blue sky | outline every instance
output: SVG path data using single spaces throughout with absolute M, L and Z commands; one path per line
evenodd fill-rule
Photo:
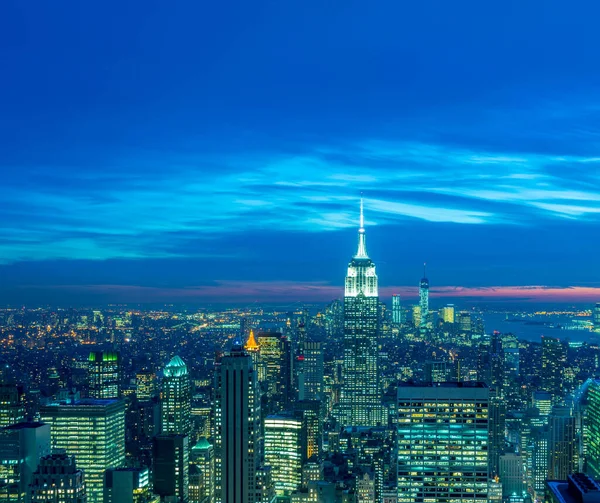
M 565 298 L 574 299 L 586 288 L 600 287 L 597 264 L 600 210 L 600 153 L 598 138 L 600 68 L 597 64 L 600 35 L 596 25 L 600 9 L 594 2 L 566 2 L 328 1 L 282 2 L 74 2 L 7 2 L 0 7 L 0 54 L 4 69 L 0 87 L 0 303 L 189 300 L 262 300 L 282 297 L 323 300 L 337 294 L 354 247 L 359 193 L 364 192 L 370 254 L 378 264 L 381 284 L 391 289 L 417 284 L 423 262 L 428 261 L 432 285 L 476 289 L 532 286 L 565 288 Z

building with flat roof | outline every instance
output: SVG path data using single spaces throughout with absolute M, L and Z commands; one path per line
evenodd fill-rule
M 53 449 L 63 449 L 68 455 L 75 455 L 78 467 L 84 470 L 88 503 L 103 503 L 104 491 L 104 474 L 107 469 L 122 467 L 125 461 L 125 403 L 119 399 L 85 399 L 81 400 L 68 400 L 49 404 L 41 407 L 40 414 L 43 421 L 51 426 L 51 444 Z
M 409 503 L 417 501 L 426 501 L 431 503 L 468 500 L 475 503 L 488 503 L 488 456 L 489 388 L 482 382 L 447 382 L 442 383 L 400 383 L 397 392 L 397 479 L 398 503 Z
M 569 475 L 567 481 L 548 481 L 546 486 L 545 503 L 600 503 L 600 485 L 590 477 L 581 473 Z

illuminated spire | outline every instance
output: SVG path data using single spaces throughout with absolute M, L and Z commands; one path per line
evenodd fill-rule
M 244 347 L 245 350 L 250 351 L 257 351 L 260 349 L 255 338 L 253 330 L 251 328 L 250 333 L 248 339 Z
M 366 247 L 365 235 L 364 220 L 364 214 L 363 209 L 364 205 L 362 196 L 361 195 L 360 204 L 360 217 L 359 238 L 358 249 L 355 258 L 368 258 Z

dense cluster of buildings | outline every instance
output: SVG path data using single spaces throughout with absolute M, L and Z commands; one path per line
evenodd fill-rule
M 543 337 L 540 343 L 520 340 L 511 333 L 485 333 L 482 312 L 455 310 L 453 304 L 431 309 L 427 275 L 420 281 L 418 304 L 407 307 L 394 295 L 390 311 L 380 299 L 375 265 L 368 254 L 361 206 L 358 248 L 347 268 L 344 301 L 334 301 L 324 309 L 242 309 L 219 312 L 163 310 L 145 312 L 116 307 L 95 311 L 5 310 L 0 313 L 2 342 L 0 350 L 0 501 L 44 503 L 274 503 L 411 503 L 600 501 L 600 375 L 600 348 L 593 343 L 570 344 L 555 337 Z M 594 309 L 592 321 L 600 329 L 600 304 Z

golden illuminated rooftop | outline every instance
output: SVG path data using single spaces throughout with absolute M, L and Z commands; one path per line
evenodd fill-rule
M 257 351 L 259 350 L 259 346 L 255 338 L 253 330 L 251 328 L 250 333 L 248 339 L 245 344 L 244 349 L 248 351 Z

